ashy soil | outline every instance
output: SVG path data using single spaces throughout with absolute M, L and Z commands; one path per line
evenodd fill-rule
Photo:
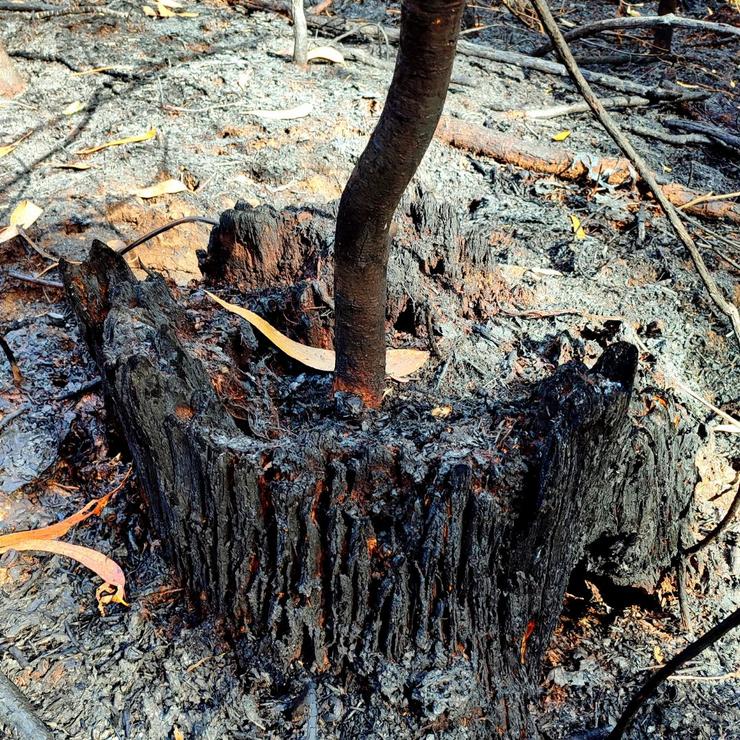
M 0 328 L 23 376 L 18 384 L 4 355 L 0 363 L 0 531 L 40 527 L 75 512 L 92 498 L 120 489 L 102 517 L 89 520 L 66 538 L 113 556 L 126 571 L 131 606 L 96 610 L 94 576 L 66 559 L 8 553 L 0 558 L 0 669 L 20 687 L 60 738 L 414 737 L 403 721 L 411 702 L 429 721 L 421 737 L 481 737 L 481 726 L 438 722 L 465 702 L 465 677 L 429 671 L 408 687 L 389 669 L 368 694 L 301 669 L 280 683 L 262 669 L 240 670 L 216 622 L 199 620 L 161 556 L 126 449 L 95 382 L 96 372 L 60 290 L 11 278 L 8 269 L 36 276 L 51 263 L 20 239 L 0 245 Z M 36 246 L 57 257 L 83 259 L 93 238 L 125 243 L 175 218 L 197 214 L 213 218 L 239 200 L 278 207 L 312 205 L 330 212 L 379 114 L 392 70 L 393 47 L 347 39 L 337 45 L 350 61 L 297 68 L 290 62 L 291 32 L 286 18 L 211 2 L 186 7 L 196 17 L 149 18 L 136 6 L 113 2 L 115 14 L 57 16 L 35 21 L 28 13 L 4 12 L 1 39 L 29 83 L 25 93 L 0 107 L 0 146 L 23 139 L 0 163 L 0 224 L 20 200 L 31 199 L 45 210 L 28 232 Z M 649 403 L 672 395 L 698 434 L 693 542 L 719 522 L 737 491 L 740 449 L 725 420 L 685 389 L 737 419 L 740 414 L 738 347 L 665 219 L 631 187 L 611 188 L 597 182 L 568 183 L 465 154 L 434 141 L 412 187 L 448 205 L 470 229 L 490 235 L 491 266 L 487 301 L 449 306 L 434 320 L 439 354 L 410 385 L 391 384 L 392 404 L 433 387 L 428 406 L 458 410 L 474 397 L 518 398 L 560 364 L 576 358 L 591 365 L 610 341 L 627 340 L 641 349 L 637 393 Z M 740 605 L 740 528 L 734 523 L 714 544 L 690 560 L 688 572 L 689 630 L 680 624 L 674 573 L 652 591 L 615 586 L 584 571 L 574 574 L 560 627 L 552 643 L 536 716 L 542 736 L 558 738 L 614 722 L 628 698 L 654 668 Z M 551 146 L 554 133 L 571 131 L 563 147 L 597 156 L 615 156 L 616 150 L 587 113 L 538 122 L 500 113 L 579 100 L 567 80 L 459 57 L 445 113 Z M 732 633 L 669 681 L 637 720 L 629 737 L 740 738 L 740 636 Z M 677 109 L 663 106 L 615 114 L 620 122 L 658 128 L 666 118 L 697 119 L 738 133 L 737 43 L 699 32 L 677 31 L 674 60 L 602 68 L 650 86 L 667 80 L 707 90 L 708 100 Z M 187 223 L 131 251 L 132 267 L 161 272 L 203 333 L 227 336 L 240 323 L 215 311 L 204 296 L 196 252 L 208 244 L 209 226 Z M 672 145 L 631 137 L 658 173 L 704 193 L 740 191 L 740 162 L 724 149 Z M 484 25 L 467 39 L 528 52 L 543 40 L 523 3 L 471 7 L 465 21 Z M 709 267 L 726 295 L 739 301 L 740 245 L 737 225 L 706 221 L 692 224 Z M 399 314 L 390 339 L 395 345 L 425 348 L 424 306 L 410 305 Z M 578 46 L 580 53 L 644 52 L 649 32 L 595 38 Z M 343 2 L 333 12 L 396 26 L 398 4 Z M 612 2 L 553 4 L 559 18 L 571 25 L 614 15 Z M 145 201 L 131 191 L 169 177 L 183 179 L 189 191 Z M 154 138 L 80 155 L 80 150 L 154 128 Z M 275 120 L 248 111 L 283 111 L 309 105 L 306 117 Z M 728 3 L 712 2 L 713 18 L 739 24 Z M 266 368 L 282 361 L 262 344 Z M 61 111 L 78 99 L 84 110 L 68 116 Z M 574 214 L 585 228 L 585 239 L 574 235 Z M 59 167 L 76 161 L 91 165 L 78 171 Z M 330 303 L 321 317 L 330 326 Z

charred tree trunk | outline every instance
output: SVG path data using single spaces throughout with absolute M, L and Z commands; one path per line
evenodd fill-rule
M 539 683 L 543 655 L 559 616 L 568 579 L 577 562 L 586 556 L 600 568 L 620 568 L 622 577 L 650 581 L 671 561 L 692 482 L 671 410 L 660 405 L 634 429 L 627 416 L 637 358 L 634 347 L 621 343 L 608 348 L 592 371 L 577 363 L 564 365 L 520 404 L 482 405 L 469 419 L 429 423 L 430 401 L 410 400 L 359 417 L 321 406 L 327 386 L 312 396 L 315 410 L 307 422 L 283 424 L 279 436 L 244 432 L 227 412 L 214 387 L 214 368 L 203 362 L 203 343 L 159 277 L 137 282 L 121 257 L 97 242 L 83 265 L 62 265 L 65 284 L 144 487 L 159 538 L 195 600 L 226 617 L 250 661 L 269 661 L 278 675 L 295 662 L 364 687 L 365 694 L 405 703 L 397 712 L 414 732 L 431 723 L 465 726 L 474 737 L 536 737 L 529 708 Z M 442 227 L 422 208 L 416 227 L 428 236 Z M 352 720 L 342 737 L 366 737 L 371 729 Z M 399 687 L 386 691 L 389 670 L 404 675 Z M 657 527 L 642 515 L 657 509 L 663 514 Z M 254 389 L 251 400 L 269 414 L 271 401 L 259 400 Z M 456 235 L 462 251 L 475 246 Z M 446 686 L 429 699 L 430 686 Z
M 337 221 L 335 241 L 335 287 L 336 312 L 335 345 L 337 354 L 335 387 L 361 396 L 368 406 L 379 406 L 382 397 L 385 374 L 385 310 L 390 226 L 399 201 L 429 146 L 442 111 L 452 71 L 464 0 L 403 0 L 400 45 L 393 78 L 381 117 L 342 194 Z

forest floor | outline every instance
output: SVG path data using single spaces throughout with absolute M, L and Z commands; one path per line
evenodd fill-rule
M 1 39 L 29 83 L 21 97 L 0 104 L 0 146 L 20 142 L 0 160 L 0 225 L 23 198 L 44 209 L 27 233 L 38 247 L 59 258 L 83 259 L 94 237 L 119 245 L 183 215 L 217 216 L 239 200 L 280 206 L 334 203 L 380 112 L 392 70 L 393 48 L 349 38 L 334 44 L 348 61 L 298 68 L 290 62 L 291 30 L 285 17 L 213 2 L 190 3 L 186 15 L 152 19 L 137 6 L 118 0 L 105 7 L 120 14 L 66 15 L 37 20 L 27 13 L 2 12 Z M 18 281 L 7 270 L 37 275 L 51 263 L 19 238 L 0 245 L 0 328 L 23 378 L 16 383 L 6 358 L 0 355 L 0 532 L 44 526 L 80 509 L 90 499 L 121 488 L 103 515 L 75 529 L 69 538 L 113 556 L 127 573 L 130 608 L 110 607 L 103 617 L 97 611 L 92 574 L 62 558 L 11 553 L 0 556 L 0 670 L 18 684 L 59 738 L 195 738 L 310 737 L 311 704 L 318 706 L 319 737 L 331 737 L 355 717 L 361 738 L 380 735 L 351 697 L 322 677 L 276 686 L 264 671 L 240 672 L 215 623 L 197 621 L 150 531 L 139 487 L 98 389 L 87 387 L 97 374 L 60 289 Z M 740 449 L 726 422 L 684 389 L 737 418 L 740 414 L 740 355 L 728 323 L 717 311 L 666 219 L 630 185 L 614 188 L 592 181 L 568 182 L 465 153 L 435 140 L 416 177 L 416 184 L 490 232 L 502 302 L 500 313 L 459 317 L 441 330 L 440 348 L 451 360 L 424 371 L 446 378 L 439 405 L 478 391 L 516 395 L 572 357 L 592 363 L 608 342 L 624 339 L 642 348 L 637 390 L 646 397 L 672 393 L 699 434 L 694 539 L 721 519 L 737 490 Z M 672 573 L 653 592 L 612 588 L 583 576 L 574 581 L 551 651 L 536 716 L 543 737 L 559 738 L 612 722 L 650 671 L 740 605 L 740 526 L 736 522 L 712 546 L 690 560 L 687 573 L 692 629 L 682 629 Z M 535 121 L 503 114 L 580 100 L 567 79 L 460 56 L 445 113 L 510 134 L 518 140 L 605 157 L 618 153 L 588 113 Z M 740 71 L 736 41 L 679 29 L 673 59 L 594 68 L 651 86 L 667 81 L 708 91 L 708 99 L 686 106 L 654 105 L 614 114 L 621 123 L 662 130 L 665 119 L 699 120 L 740 134 Z M 740 738 L 740 634 L 730 635 L 667 683 L 637 721 L 629 737 Z M 740 190 L 739 156 L 711 145 L 679 146 L 630 135 L 658 174 L 706 194 Z M 131 266 L 163 272 L 192 314 L 203 304 L 196 250 L 208 244 L 209 226 L 187 223 L 131 251 Z M 728 298 L 740 302 L 740 224 L 696 219 L 690 223 L 713 275 Z M 544 37 L 503 5 L 479 5 L 465 20 L 485 25 L 466 39 L 528 53 Z M 638 31 L 580 42 L 575 48 L 593 57 L 624 50 L 644 54 L 650 32 Z M 397 26 L 397 4 L 335 2 L 331 12 Z M 552 3 L 557 16 L 571 25 L 614 15 L 614 3 Z M 145 200 L 131 192 L 167 178 L 180 178 L 189 190 Z M 82 149 L 154 130 L 146 140 L 80 155 Z M 740 25 L 740 13 L 715 1 L 713 18 Z M 476 737 L 474 730 L 454 725 L 427 737 Z M 306 106 L 304 117 L 276 120 L 256 111 L 284 111 Z M 404 713 L 404 697 L 391 700 L 381 685 L 374 701 Z M 575 238 L 572 216 L 579 217 L 586 238 Z M 75 100 L 84 104 L 76 114 L 62 113 Z M 563 143 L 552 138 L 566 128 L 571 133 Z M 643 3 L 638 10 L 647 15 L 658 3 Z

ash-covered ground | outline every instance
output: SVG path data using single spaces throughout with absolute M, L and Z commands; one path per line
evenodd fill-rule
M 371 695 L 350 691 L 299 669 L 283 686 L 258 669 L 241 673 L 216 624 L 197 621 L 153 537 L 126 452 L 98 390 L 84 390 L 97 375 L 60 290 L 13 280 L 7 270 L 37 275 L 51 263 L 19 239 L 0 245 L 0 327 L 24 379 L 17 385 L 4 357 L 0 366 L 0 531 L 50 524 L 124 482 L 104 516 L 82 525 L 68 538 L 115 556 L 127 573 L 131 609 L 113 608 L 101 618 L 94 600 L 95 578 L 66 559 L 8 553 L 0 558 L 0 669 L 17 683 L 60 738 L 311 737 L 335 737 L 356 726 L 357 737 L 414 736 L 401 722 L 389 729 L 388 716 L 404 717 L 410 701 L 429 708 L 429 737 L 479 737 L 475 725 L 436 730 L 439 712 L 454 712 L 466 683 L 451 687 L 435 675 L 420 676 L 416 686 L 399 686 L 396 676 L 381 674 Z M 0 223 L 23 198 L 45 209 L 28 234 L 43 251 L 69 259 L 83 259 L 93 238 L 128 241 L 177 217 L 218 214 L 239 200 L 277 206 L 334 203 L 379 114 L 392 70 L 394 47 L 347 38 L 338 45 L 349 61 L 298 68 L 290 62 L 291 31 L 286 18 L 219 3 L 189 4 L 193 17 L 149 18 L 136 5 L 111 3 L 116 14 L 58 16 L 37 20 L 27 13 L 3 12 L 0 38 L 29 82 L 25 93 L 0 107 L 0 146 L 23 140 L 0 161 Z M 473 228 L 489 233 L 494 262 L 486 305 L 441 304 L 437 341 L 441 353 L 410 386 L 392 386 L 396 404 L 404 393 L 430 393 L 430 406 L 462 408 L 472 394 L 514 398 L 570 358 L 592 363 L 607 343 L 621 339 L 638 344 L 641 358 L 637 391 L 644 398 L 672 393 L 703 442 L 697 453 L 696 539 L 720 520 L 737 490 L 740 450 L 727 422 L 685 389 L 735 417 L 740 416 L 740 355 L 727 321 L 719 315 L 668 222 L 631 187 L 611 189 L 597 182 L 570 183 L 466 154 L 434 141 L 415 179 L 417 187 L 448 204 Z M 649 671 L 740 605 L 740 530 L 736 523 L 709 548 L 690 560 L 688 580 L 692 631 L 681 628 L 673 573 L 654 594 L 617 589 L 581 573 L 574 579 L 545 673 L 536 721 L 544 737 L 563 737 L 612 722 Z M 535 122 L 500 113 L 579 100 L 571 85 L 560 78 L 460 56 L 445 113 L 507 131 L 526 141 L 551 144 L 554 133 L 572 131 L 562 146 L 597 156 L 615 156 L 617 150 L 587 113 Z M 668 683 L 640 716 L 629 737 L 740 738 L 740 634 L 729 635 Z M 601 70 L 654 86 L 666 80 L 708 90 L 708 100 L 677 109 L 665 105 L 614 114 L 621 123 L 657 128 L 666 118 L 700 119 L 738 131 L 737 43 L 699 32 L 677 30 L 674 62 L 635 63 Z M 133 250 L 131 265 L 163 272 L 193 317 L 202 311 L 204 332 L 232 322 L 205 308 L 195 250 L 207 245 L 209 227 L 188 223 Z M 739 191 L 740 161 L 720 148 L 671 145 L 631 136 L 657 173 L 704 193 Z M 526 52 L 543 41 L 516 2 L 470 8 L 466 19 L 486 26 L 467 39 Z M 739 225 L 703 220 L 692 226 L 710 268 L 726 295 L 738 302 Z M 596 38 L 577 46 L 583 55 L 644 51 L 648 31 Z M 396 26 L 398 5 L 343 2 L 333 12 Z M 614 15 L 613 3 L 553 4 L 566 25 Z M 130 192 L 168 177 L 183 179 L 189 191 L 145 201 Z M 425 326 L 415 332 L 407 312 L 390 338 L 397 346 L 422 346 Z M 153 139 L 84 155 L 79 150 L 153 129 Z M 307 116 L 276 121 L 250 111 L 283 111 L 309 105 Z M 715 19 L 738 23 L 729 3 L 712 2 Z M 572 216 L 580 218 L 587 238 L 575 239 Z M 65 116 L 63 109 L 79 99 L 84 110 Z M 69 162 L 85 162 L 89 170 L 63 169 Z

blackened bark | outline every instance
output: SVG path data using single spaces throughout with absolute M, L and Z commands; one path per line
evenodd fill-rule
M 655 29 L 654 39 L 654 43 L 658 51 L 670 54 L 672 45 L 673 31 L 672 26 L 660 26 Z M 678 7 L 678 0 L 660 0 L 658 7 L 658 15 L 665 15 L 675 13 Z
M 424 687 L 438 675 L 460 683 L 461 699 L 447 719 L 469 727 L 484 714 L 486 720 L 471 736 L 536 737 L 529 707 L 541 677 L 542 658 L 559 615 L 569 574 L 592 542 L 617 542 L 634 575 L 654 574 L 654 560 L 668 562 L 678 546 L 678 525 L 639 529 L 642 513 L 661 507 L 670 512 L 683 511 L 692 492 L 693 477 L 666 489 L 656 484 L 686 451 L 672 446 L 673 413 L 641 415 L 640 428 L 670 440 L 652 447 L 639 443 L 627 416 L 636 364 L 635 348 L 621 343 L 608 348 L 592 371 L 575 362 L 561 367 L 524 402 L 504 408 L 486 408 L 469 420 L 429 424 L 427 412 L 407 414 L 405 406 L 364 421 L 316 419 L 274 441 L 241 433 L 220 403 L 205 367 L 186 347 L 198 339 L 160 278 L 137 283 L 121 258 L 98 242 L 86 263 L 61 267 L 68 294 L 103 377 L 105 391 L 127 441 L 150 504 L 153 523 L 167 553 L 198 603 L 225 616 L 236 632 L 246 629 L 254 659 L 269 660 L 283 676 L 293 662 L 359 679 L 372 691 L 391 662 L 413 689 L 406 720 L 419 727 L 439 718 L 425 703 Z M 417 228 L 433 227 L 429 210 Z M 503 441 L 494 431 L 509 428 Z M 413 654 L 413 667 L 400 667 Z
M 394 213 L 402 195 L 427 150 L 442 111 L 451 75 L 464 0 L 403 0 L 400 46 L 393 78 L 381 117 L 344 190 L 339 207 L 335 240 L 335 292 L 336 310 L 335 343 L 337 355 L 335 388 L 358 394 L 369 406 L 378 406 L 382 398 L 385 373 L 385 337 L 386 277 L 389 249 L 389 231 Z

